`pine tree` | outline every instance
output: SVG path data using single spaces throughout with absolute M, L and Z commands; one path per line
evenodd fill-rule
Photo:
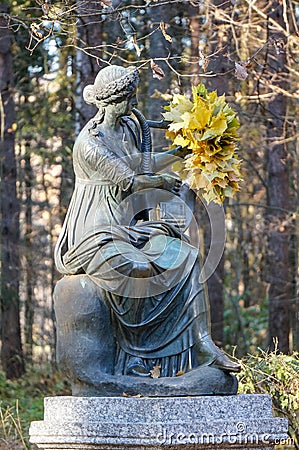
M 5 16 L 0 16 L 0 82 L 1 134 L 0 138 L 1 142 L 1 257 L 2 264 L 1 271 L 1 337 L 2 341 L 1 354 L 2 365 L 7 377 L 11 379 L 20 377 L 25 372 L 21 340 L 20 323 L 19 286 L 20 272 L 19 249 L 19 203 L 16 184 L 17 176 L 15 154 L 15 120 L 13 76 L 12 43 L 11 33 Z M 8 4 L 2 3 L 0 7 L 0 13 L 8 13 Z

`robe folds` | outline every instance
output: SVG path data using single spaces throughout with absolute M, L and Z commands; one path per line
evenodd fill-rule
M 117 152 L 110 149 L 102 137 L 90 133 L 88 124 L 79 135 L 75 144 L 73 158 L 76 182 L 74 191 L 55 251 L 56 268 L 64 275 L 87 274 L 99 289 L 99 301 L 106 301 L 111 311 L 113 330 L 106 330 L 115 335 L 117 350 L 115 365 L 115 374 L 131 374 L 148 376 L 153 366 L 160 365 L 161 376 L 174 376 L 198 366 L 212 363 L 214 356 L 204 344 L 206 338 L 210 339 L 209 310 L 204 285 L 199 281 L 201 266 L 197 248 L 193 247 L 179 228 L 162 221 L 135 221 L 136 203 L 140 202 L 137 211 L 144 210 L 144 197 L 133 195 L 132 189 L 134 178 L 139 172 L 141 159 L 139 133 L 135 122 L 129 118 L 122 118 L 123 141 Z M 147 192 L 145 197 L 152 194 Z

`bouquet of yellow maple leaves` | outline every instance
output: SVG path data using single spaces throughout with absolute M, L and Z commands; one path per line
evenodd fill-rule
M 182 161 L 174 165 L 174 170 L 179 172 L 182 179 L 187 179 L 191 187 L 209 203 L 213 201 L 221 205 L 226 197 L 232 197 L 239 188 L 239 182 L 243 180 L 239 169 L 241 162 L 236 154 L 238 140 L 237 131 L 240 125 L 235 112 L 225 101 L 225 96 L 218 96 L 215 90 L 209 93 L 202 83 L 192 88 L 193 101 L 189 100 L 185 95 L 175 94 L 169 105 L 164 108 L 168 112 L 163 113 L 165 120 L 171 122 L 166 133 L 166 137 L 171 139 L 173 147 L 181 146 L 185 155 Z

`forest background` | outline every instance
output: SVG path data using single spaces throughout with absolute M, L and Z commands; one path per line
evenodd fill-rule
M 191 95 L 191 86 L 203 82 L 209 89 L 225 95 L 228 102 L 237 112 L 241 125 L 239 135 L 239 152 L 244 180 L 240 192 L 225 204 L 227 238 L 223 256 L 217 269 L 208 282 L 211 307 L 213 337 L 217 344 L 239 357 L 250 354 L 257 359 L 268 350 L 293 356 L 293 364 L 299 347 L 298 246 L 299 203 L 298 188 L 299 35 L 298 26 L 299 0 L 193 0 L 117 0 L 87 1 L 15 0 L 0 2 L 0 95 L 1 253 L 1 367 L 3 371 L 3 383 L 21 377 L 34 365 L 55 374 L 55 321 L 52 292 L 59 277 L 53 262 L 53 251 L 73 188 L 72 146 L 77 133 L 94 112 L 91 107 L 83 104 L 81 96 L 83 87 L 93 81 L 99 69 L 108 64 L 134 65 L 140 70 L 139 108 L 148 119 L 160 120 L 164 105 L 168 103 L 175 92 Z M 196 211 L 202 239 L 209 248 L 210 229 L 203 206 Z M 166 148 L 171 143 L 165 139 L 163 131 L 153 130 L 154 149 Z

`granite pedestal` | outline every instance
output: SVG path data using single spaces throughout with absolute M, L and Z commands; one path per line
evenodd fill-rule
M 30 429 L 30 442 L 36 444 L 39 449 L 50 450 L 122 450 L 126 449 L 135 450 L 181 450 L 213 448 L 218 449 L 236 448 L 243 449 L 258 448 L 269 449 L 282 440 L 287 441 L 287 419 L 273 417 L 271 397 L 264 395 L 236 395 L 234 396 L 224 396 L 135 398 L 131 397 L 57 397 L 45 399 L 44 421 L 32 422 Z

